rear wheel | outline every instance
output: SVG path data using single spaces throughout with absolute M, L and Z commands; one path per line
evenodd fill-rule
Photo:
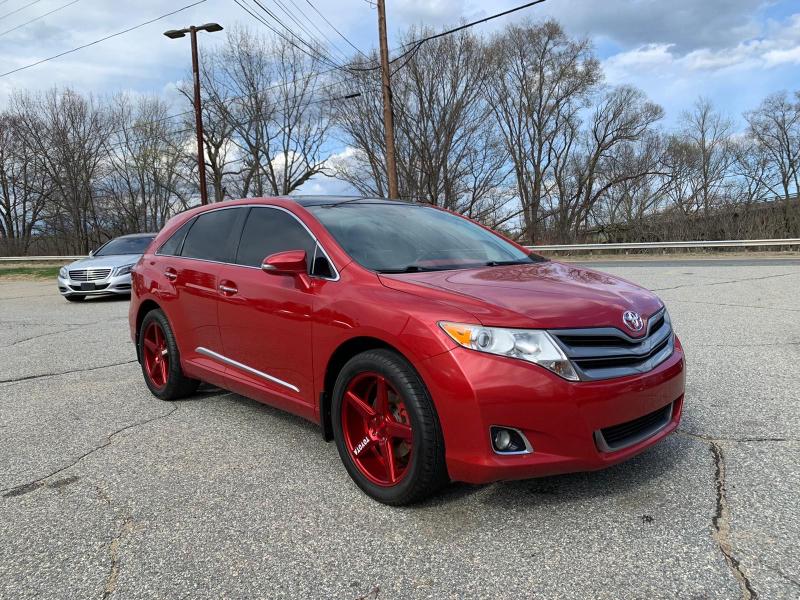
M 334 435 L 341 458 L 349 474 L 362 490 L 379 501 L 394 505 L 410 504 L 434 493 L 447 482 L 443 439 L 434 406 L 424 385 L 411 365 L 395 352 L 381 349 L 362 353 L 350 360 L 341 371 L 335 385 L 332 408 Z
M 65 296 L 64 296 L 67 301 L 72 302 L 81 302 L 85 299 L 85 295 L 82 295 L 73 294 Z
M 196 391 L 200 381 L 184 376 L 181 368 L 178 349 L 173 332 L 165 315 L 159 308 L 148 312 L 142 322 L 139 334 L 139 353 L 143 373 L 147 386 L 154 395 L 163 400 L 175 400 L 190 395 Z

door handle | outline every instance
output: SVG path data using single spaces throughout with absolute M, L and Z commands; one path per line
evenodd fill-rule
M 171 268 L 167 268 L 164 273 L 164 276 L 169 280 L 174 282 L 177 278 L 177 274 L 175 270 Z
M 219 289 L 222 294 L 227 296 L 234 295 L 238 292 L 238 288 L 230 285 L 220 284 Z

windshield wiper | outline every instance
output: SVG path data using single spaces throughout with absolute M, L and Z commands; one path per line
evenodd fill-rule
M 525 260 L 519 260 L 497 261 L 489 261 L 483 264 L 486 266 L 505 266 L 510 265 L 529 264 L 532 262 L 534 262 L 529 259 Z
M 379 273 L 388 274 L 411 273 L 429 271 L 436 271 L 442 269 L 428 268 L 418 265 L 412 264 L 403 268 L 395 269 L 380 269 L 376 271 Z

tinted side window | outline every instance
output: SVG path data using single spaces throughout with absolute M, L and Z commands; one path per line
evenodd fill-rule
M 242 217 L 246 213 L 246 209 L 232 208 L 203 213 L 197 217 L 187 234 L 182 249 L 181 256 L 221 262 L 232 262 L 233 255 Z
M 160 255 L 169 255 L 174 256 L 179 255 L 181 247 L 188 231 L 193 223 L 192 218 L 174 232 L 172 236 L 163 244 L 156 253 Z
M 310 264 L 314 255 L 315 241 L 297 220 L 289 214 L 277 209 L 255 207 L 251 210 L 244 227 L 239 245 L 236 263 L 244 265 L 259 267 L 267 256 L 279 252 L 291 250 L 306 250 L 307 260 Z

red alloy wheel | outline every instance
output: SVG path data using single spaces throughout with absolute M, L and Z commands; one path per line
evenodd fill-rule
M 153 385 L 160 390 L 166 386 L 169 374 L 169 353 L 163 329 L 158 322 L 153 321 L 148 324 L 143 336 L 143 352 L 144 366 L 148 377 Z
M 398 484 L 406 474 L 410 464 L 413 441 L 412 429 L 409 416 L 402 398 L 393 385 L 381 374 L 374 372 L 363 372 L 354 377 L 349 383 L 343 395 L 341 418 L 345 444 L 353 461 L 363 475 L 377 485 L 388 487 Z

